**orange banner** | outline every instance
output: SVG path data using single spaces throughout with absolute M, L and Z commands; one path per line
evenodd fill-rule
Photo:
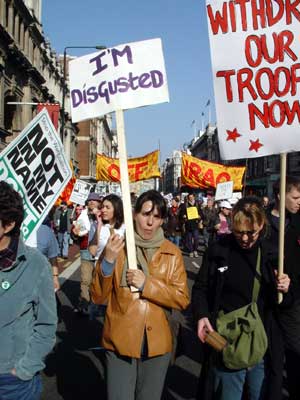
M 128 165 L 129 181 L 134 182 L 148 179 L 158 177 L 160 177 L 159 167 L 158 165 L 159 151 L 157 150 L 142 157 L 136 158 L 132 158 L 128 159 Z M 97 154 L 96 175 L 97 181 L 101 181 L 120 182 L 120 176 L 119 159 L 111 158 L 104 155 Z
M 185 185 L 196 188 L 207 188 L 211 187 L 216 188 L 217 184 L 228 181 L 234 181 L 233 190 L 241 191 L 243 184 L 243 176 L 245 172 L 245 167 L 235 166 L 228 166 L 204 160 L 182 153 L 182 158 L 181 179 L 182 185 Z
M 58 206 L 60 205 L 62 201 L 64 201 L 69 205 L 71 205 L 73 203 L 69 201 L 69 199 L 73 190 L 76 181 L 76 177 L 75 175 L 73 166 L 72 161 L 70 161 L 70 165 L 72 172 L 72 176 L 62 192 L 56 201 L 55 205 Z

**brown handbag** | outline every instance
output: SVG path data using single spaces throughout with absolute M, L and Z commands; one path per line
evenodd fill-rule
M 227 343 L 226 339 L 222 336 L 216 331 L 211 331 L 213 332 L 208 333 L 205 340 L 205 343 L 209 344 L 212 347 L 217 351 L 220 352 L 226 347 Z

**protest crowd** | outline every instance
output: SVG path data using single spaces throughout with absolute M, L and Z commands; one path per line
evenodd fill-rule
M 181 317 L 188 323 L 194 339 L 190 353 L 199 351 L 200 367 L 194 399 L 208 400 L 300 400 L 300 171 L 292 177 L 287 166 L 287 153 L 300 152 L 299 53 L 300 0 L 205 0 L 210 44 L 217 123 L 213 134 L 210 116 L 206 130 L 195 131 L 194 140 L 180 154 L 181 166 L 176 193 L 163 193 L 149 186 L 130 194 L 130 183 L 161 178 L 158 149 L 142 157 L 127 158 L 123 111 L 170 102 L 162 42 L 159 37 L 115 46 L 65 46 L 63 56 L 54 60 L 64 69 L 62 78 L 51 63 L 47 74 L 44 55 L 54 53 L 42 39 L 42 23 L 35 17 L 33 1 L 0 0 L 0 39 L 5 38 L 5 46 L 0 43 L 0 95 L 5 94 L 5 104 L 0 111 L 1 152 L 0 161 L 0 400 L 41 400 L 45 393 L 43 385 L 49 360 L 68 344 L 58 327 L 80 321 L 88 329 L 97 325 L 97 335 L 107 400 L 154 400 L 176 398 L 166 393 L 168 375 L 173 369 L 178 385 L 189 386 L 185 378 L 189 372 L 175 366 L 186 347 L 179 348 L 183 338 Z M 269 175 L 268 185 L 251 192 L 247 184 L 248 160 L 270 156 L 281 158 L 275 174 L 265 157 L 262 172 Z M 88 170 L 80 175 L 79 161 L 70 150 L 71 142 L 81 148 Z M 68 322 L 63 310 L 66 288 L 71 281 L 76 299 L 69 300 Z M 61 85 L 57 91 L 62 101 L 49 92 L 44 75 Z M 193 155 L 190 150 L 204 135 L 207 139 L 205 151 Z M 99 50 L 81 57 L 68 57 L 66 49 Z M 109 134 L 111 147 L 97 141 L 100 130 Z M 116 195 L 108 184 L 100 196 L 101 182 L 117 183 L 120 195 Z M 91 121 L 87 135 L 78 135 L 80 122 Z M 76 377 L 85 386 L 83 363 Z M 90 363 L 100 380 L 99 365 Z M 72 280 L 77 271 L 79 266 L 80 281 Z M 81 349 L 78 345 L 76 356 L 81 362 Z M 190 74 L 185 66 L 185 87 Z M 255 179 L 259 164 L 252 164 Z M 31 106 L 25 111 L 16 108 L 20 105 Z M 73 271 L 65 278 L 63 268 Z M 95 350 L 91 341 L 87 351 Z M 186 94 L 186 104 L 193 102 Z M 15 75 L 14 62 L 20 75 Z M 164 125 L 155 118 L 156 126 Z M 21 7 L 23 21 L 17 11 Z
M 45 358 L 54 345 L 58 309 L 54 299 L 60 289 L 58 278 L 58 261 L 68 258 L 69 243 L 80 251 L 81 269 L 80 293 L 77 304 L 74 308 L 74 318 L 85 317 L 87 321 L 105 313 L 101 342 L 106 351 L 106 382 L 108 399 L 161 399 L 166 375 L 173 356 L 173 330 L 171 321 L 172 309 L 183 310 L 191 303 L 194 319 L 194 328 L 204 355 L 199 382 L 198 399 L 282 399 L 283 371 L 285 367 L 290 400 L 299 398 L 299 370 L 300 300 L 298 259 L 300 255 L 300 179 L 286 176 L 285 272 L 278 275 L 279 183 L 274 184 L 274 200 L 252 196 L 217 201 L 211 196 L 193 193 L 164 195 L 154 190 L 147 191 L 132 201 L 138 269 L 129 269 L 124 238 L 126 233 L 122 199 L 116 195 L 110 194 L 104 197 L 90 191 L 84 206 L 64 202 L 53 208 L 38 230 L 36 249 L 24 245 L 20 231 L 24 211 L 21 197 L 7 183 L 1 182 L 0 199 L 1 243 L 0 256 L 2 333 L 5 351 L 0 357 L 0 398 L 25 399 L 38 399 L 42 390 L 40 374 L 44 366 Z M 183 257 L 202 260 L 190 297 Z M 14 397 L 4 397 L 8 387 L 15 393 Z M 282 304 L 277 303 L 278 292 L 283 294 Z M 14 345 L 8 340 L 14 331 Z M 15 287 L 14 294 L 9 290 L 10 285 Z M 23 288 L 17 295 L 19 286 Z

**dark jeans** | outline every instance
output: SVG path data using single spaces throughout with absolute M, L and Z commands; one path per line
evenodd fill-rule
M 169 238 L 169 240 L 177 246 L 179 247 L 180 243 L 180 241 L 181 237 L 179 236 L 174 235 L 170 235 Z
M 224 367 L 214 369 L 215 380 L 214 387 L 217 400 L 241 400 L 242 398 L 245 383 L 247 380 L 248 390 L 248 400 L 262 400 L 264 397 L 264 390 L 263 385 L 265 376 L 264 367 L 264 363 L 263 361 L 251 368 L 238 370 L 230 370 Z
M 186 231 L 186 247 L 189 253 L 190 252 L 197 251 L 199 243 L 199 229 L 197 228 L 191 231 Z
M 40 399 L 42 388 L 41 378 L 39 374 L 35 375 L 31 380 L 24 381 L 13 375 L 9 373 L 7 374 L 0 374 L 0 400 L 36 400 Z

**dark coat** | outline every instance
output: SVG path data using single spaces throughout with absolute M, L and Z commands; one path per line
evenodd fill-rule
M 200 204 L 196 201 L 195 204 L 190 204 L 188 201 L 186 204 L 182 204 L 180 207 L 179 214 L 179 218 L 182 224 L 184 225 L 185 231 L 192 231 L 196 229 L 199 229 L 199 224 L 202 219 L 203 222 L 203 212 L 202 212 Z M 193 219 L 188 220 L 188 209 L 194 207 L 196 207 L 198 211 L 199 218 Z
M 291 279 L 291 288 L 297 302 L 300 302 L 300 269 L 299 265 L 300 253 L 300 214 L 291 214 L 287 212 L 286 215 L 285 238 L 284 263 L 284 271 L 288 274 Z M 279 219 L 273 218 L 272 219 L 270 211 L 267 215 L 270 225 L 268 240 L 273 250 L 274 261 L 277 266 L 278 260 L 278 251 L 279 247 L 278 243 L 279 237 Z
M 299 344 L 300 330 L 299 318 L 300 302 L 300 268 L 299 264 L 300 256 L 300 214 L 289 214 L 287 211 L 286 216 L 284 256 L 284 272 L 288 274 L 291 280 L 290 291 L 293 296 L 294 300 L 290 307 L 284 310 L 280 309 L 278 311 L 278 317 L 284 336 L 285 344 L 286 348 L 291 350 L 298 355 L 295 364 L 299 365 L 300 357 L 300 348 Z M 270 224 L 269 240 L 270 244 L 273 248 L 275 263 L 278 264 L 277 260 L 278 258 L 279 218 L 272 218 L 270 212 L 268 216 Z
M 178 206 L 176 209 L 172 207 L 171 206 L 168 210 L 168 213 L 167 222 L 165 226 L 165 229 L 168 235 L 174 236 L 175 235 L 181 235 L 181 225 L 179 219 L 179 214 L 180 210 Z
M 269 346 L 265 359 L 269 382 L 267 386 L 268 392 L 266 399 L 274 400 L 281 399 L 282 374 L 283 370 L 283 343 L 280 330 L 275 313 L 277 297 L 276 284 L 275 278 L 272 266 L 273 254 L 272 248 L 265 241 L 261 241 L 260 245 L 262 250 L 261 273 L 262 277 L 261 282 L 261 287 L 257 303 L 258 303 L 259 311 L 267 333 Z M 194 317 L 196 322 L 203 317 L 207 317 L 214 326 L 218 311 L 216 301 L 217 296 L 222 290 L 225 272 L 221 272 L 217 269 L 226 266 L 230 267 L 227 261 L 231 250 L 235 243 L 234 235 L 228 235 L 220 241 L 211 246 L 207 251 L 204 257 L 203 263 L 195 282 L 192 291 L 192 305 Z M 200 377 L 198 398 L 202 400 L 208 400 L 213 399 L 213 380 L 212 369 L 217 360 L 218 354 L 206 345 L 202 345 L 204 348 L 204 362 L 202 368 Z M 290 297 L 287 295 L 284 301 L 284 305 L 290 301 Z

